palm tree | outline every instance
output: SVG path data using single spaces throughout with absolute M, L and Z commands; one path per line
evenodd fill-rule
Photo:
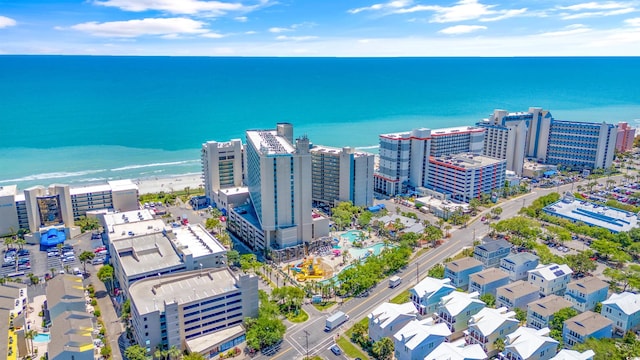
M 164 349 L 163 345 L 159 344 L 160 345 L 157 345 L 153 356 L 159 360 L 163 360 L 167 358 L 168 352 L 168 351 Z
M 14 243 L 14 241 L 13 237 L 9 236 L 9 237 L 4 238 L 4 244 L 7 248 L 7 251 Z
M 448 237 L 449 237 L 450 233 L 449 232 L 452 228 L 452 226 L 448 224 L 444 226 L 445 232 L 445 236 Z
M 84 251 L 79 255 L 78 259 L 83 263 L 84 269 L 84 273 L 86 273 L 86 266 L 87 262 L 91 262 L 95 257 L 96 256 L 94 252 L 88 251 Z
M 182 353 L 180 349 L 179 349 L 174 345 L 175 346 L 171 346 L 167 351 L 167 353 L 168 359 L 179 360 L 182 354 Z
M 33 354 L 34 350 L 33 339 L 39 333 L 35 330 L 31 329 L 31 330 L 26 331 L 24 335 L 26 340 L 27 339 L 30 340 L 30 345 L 31 349 L 29 350 L 28 348 L 29 353 L 32 354 Z
M 22 238 L 18 238 L 14 240 L 14 243 L 20 248 L 18 249 L 23 249 L 24 245 L 26 244 L 26 240 Z

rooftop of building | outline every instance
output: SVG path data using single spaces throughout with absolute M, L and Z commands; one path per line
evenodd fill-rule
M 207 334 L 194 338 L 189 339 L 185 341 L 186 345 L 190 352 L 195 353 L 203 353 L 214 346 L 219 345 L 227 340 L 236 338 L 246 331 L 242 325 L 234 325 L 236 326 L 229 327 Z
M 624 292 L 622 293 L 615 293 L 611 295 L 608 299 L 602 302 L 602 305 L 615 305 L 621 309 L 625 314 L 630 315 L 634 314 L 640 311 L 640 294 L 636 294 L 628 292 Z
M 484 306 L 485 304 L 483 301 L 479 300 L 479 293 L 477 292 L 468 293 L 455 291 L 446 296 L 442 297 L 440 304 L 441 307 L 444 307 L 448 314 L 452 316 L 456 316 L 471 305 L 474 304 L 480 304 Z
M 538 275 L 542 277 L 547 281 L 551 281 L 564 276 L 570 275 L 574 272 L 568 265 L 564 264 L 559 264 L 551 263 L 546 265 L 542 264 L 538 265 L 535 269 L 527 271 L 529 274 L 533 273 Z
M 485 129 L 479 127 L 469 126 L 460 126 L 456 127 L 444 128 L 439 129 L 435 129 L 431 130 L 431 136 L 434 137 L 450 135 L 470 133 L 481 133 L 485 131 Z
M 506 335 L 505 348 L 513 351 L 519 355 L 524 359 L 528 359 L 546 343 L 553 343 L 557 344 L 559 342 L 548 336 L 550 332 L 550 328 L 545 328 L 538 330 L 526 327 L 519 327 L 516 331 L 510 334 Z
M 510 249 L 512 245 L 508 241 L 501 239 L 492 239 L 487 237 L 482 241 L 485 241 L 474 248 L 489 252 L 492 252 L 503 249 L 508 248 Z
M 482 262 L 474 258 L 470 257 L 466 257 L 461 259 L 455 260 L 445 264 L 445 267 L 451 271 L 456 272 L 484 265 Z
M 469 323 L 469 328 L 474 328 L 478 330 L 478 332 L 486 336 L 490 335 L 500 328 L 505 322 L 510 322 L 517 325 L 520 322 L 515 318 L 516 314 L 514 311 L 510 311 L 505 307 L 501 307 L 496 309 L 490 308 L 484 308 L 470 318 Z
M 0 297 L 4 297 L 12 299 L 16 299 L 16 298 L 20 297 L 20 290 L 23 289 L 27 289 L 27 285 L 22 283 L 8 282 L 6 282 L 1 285 L 0 286 Z
M 587 294 L 609 287 L 609 283 L 606 282 L 596 277 L 592 276 L 588 276 L 581 279 L 576 280 L 569 283 L 566 290 L 574 289 Z
M 563 349 L 557 353 L 555 357 L 554 357 L 549 360 L 592 360 L 596 353 L 592 350 L 587 350 L 581 353 L 577 351 L 567 349 Z
M 49 306 L 64 302 L 85 302 L 84 288 L 82 279 L 77 276 L 68 274 L 62 274 L 56 276 L 48 281 L 47 282 L 46 293 L 47 301 Z
M 521 253 L 511 254 L 502 259 L 501 261 L 513 264 L 516 266 L 522 265 L 533 261 L 538 261 L 539 257 L 529 252 L 519 252 Z
M 71 311 L 67 311 L 56 318 L 52 325 L 50 333 L 51 340 L 48 346 L 48 358 L 55 359 L 65 352 L 77 352 L 79 353 L 88 351 L 93 352 L 94 348 L 92 334 L 93 330 L 92 315 L 83 312 Z
M 115 191 L 138 190 L 138 186 L 129 179 L 124 179 L 122 180 L 115 180 L 107 181 L 107 183 L 87 185 L 81 186 L 74 186 L 69 188 L 70 195 L 76 195 L 93 193 Z M 54 186 L 53 184 L 50 186 Z
M 175 303 L 179 305 L 187 304 L 237 290 L 237 280 L 228 268 L 220 268 L 218 269 L 206 269 L 179 273 L 140 280 L 132 284 L 129 289 L 131 300 L 140 315 L 157 311 L 164 312 L 165 304 Z
M 103 221 L 103 225 L 110 231 L 114 225 L 144 221 L 153 219 L 153 215 L 149 209 L 141 209 L 143 210 L 138 210 L 122 212 L 110 212 L 104 213 L 100 215 Z
M 613 322 L 605 317 L 599 314 L 592 311 L 587 311 L 577 315 L 569 319 L 565 320 L 564 326 L 576 333 L 584 336 L 593 334 L 595 332 L 608 326 L 611 326 Z
M 430 138 L 431 133 L 431 129 L 425 128 L 418 128 L 410 131 L 399 132 L 393 133 L 380 134 L 379 137 L 383 139 L 398 140 L 408 140 L 412 139 L 421 140 L 426 140 Z
M 550 295 L 545 297 L 538 300 L 532 302 L 528 304 L 528 309 L 542 316 L 546 317 L 550 316 L 554 314 L 558 311 L 562 309 L 571 307 L 572 303 L 559 296 L 555 295 Z
M 487 358 L 487 356 L 480 344 L 467 345 L 463 346 L 457 346 L 451 343 L 444 342 L 439 345 L 430 353 L 426 356 L 424 360 L 483 360 Z
M 432 318 L 428 318 L 423 320 L 413 320 L 408 323 L 393 335 L 396 340 L 400 341 L 408 348 L 412 350 L 419 346 L 426 339 L 431 336 L 443 337 L 447 337 L 451 335 L 451 332 L 445 323 L 434 324 Z
M 438 279 L 430 277 L 426 277 L 411 289 L 420 297 L 427 295 L 431 295 L 439 290 L 444 287 L 455 291 L 455 287 L 450 284 L 450 279 L 446 278 L 442 279 Z
M 443 210 L 455 211 L 461 208 L 464 213 L 470 210 L 469 204 L 463 203 L 457 203 L 450 200 L 441 199 L 436 197 L 430 196 L 426 196 L 415 199 L 415 203 L 424 205 Z
M 247 140 L 254 144 L 255 148 L 264 155 L 275 155 L 292 154 L 295 150 L 294 146 L 286 139 L 278 135 L 276 129 L 272 130 L 250 130 L 246 131 Z
M 246 204 L 244 205 L 238 206 L 233 209 L 236 214 L 241 217 L 246 221 L 258 229 L 261 229 L 261 225 L 254 208 L 251 204 Z
M 456 167 L 462 169 L 475 169 L 483 167 L 500 163 L 506 163 L 506 160 L 502 159 L 499 159 L 481 155 L 467 153 L 465 154 L 458 154 L 447 156 L 437 157 L 430 157 L 429 162 L 432 163 L 442 164 Z
M 350 147 L 346 147 L 340 148 L 321 145 L 314 145 L 310 150 L 311 153 L 315 153 L 334 154 L 338 155 L 343 152 L 352 153 L 356 157 L 362 157 L 375 156 L 374 154 L 362 151 L 358 151 L 354 148 Z
M 240 194 L 246 194 L 250 193 L 248 187 L 244 186 L 240 187 L 233 187 L 221 189 L 218 191 L 228 196 L 230 196 Z
M 149 235 L 157 233 L 160 233 L 166 229 L 166 225 L 162 219 L 152 219 L 150 220 L 146 220 L 115 224 L 107 228 L 108 230 L 107 236 L 111 242 L 129 238 L 131 237 Z
M 127 277 L 132 277 L 142 274 L 154 273 L 160 269 L 164 269 L 178 266 L 183 264 L 182 260 L 173 247 L 171 240 L 160 232 L 146 235 L 126 238 L 111 242 L 116 254 L 111 254 L 119 258 L 123 270 Z
M 237 146 L 235 145 L 239 143 L 242 144 L 242 140 L 240 139 L 231 139 L 231 140 L 223 142 L 213 141 L 208 141 L 203 144 L 203 145 L 210 146 L 214 146 L 218 148 L 225 148 Z
M 514 282 L 498 288 L 497 291 L 497 295 L 503 295 L 508 298 L 517 298 L 528 294 L 535 293 L 539 293 L 539 288 L 527 282 L 528 281 L 519 280 Z
M 381 304 L 371 312 L 368 316 L 369 319 L 375 323 L 377 323 L 380 328 L 385 328 L 389 325 L 396 319 L 400 316 L 405 315 L 413 316 L 414 319 L 417 312 L 416 308 L 412 302 L 408 302 L 403 304 L 395 304 L 386 302 Z
M 499 280 L 509 278 L 509 274 L 497 268 L 489 268 L 484 270 L 470 275 L 470 280 L 477 283 L 481 285 L 489 284 Z
M 9 196 L 15 196 L 17 193 L 17 185 L 2 185 L 4 186 L 0 186 L 0 197 Z
M 544 211 L 550 214 L 570 219 L 574 221 L 580 221 L 586 224 L 593 226 L 601 227 L 615 233 L 623 231 L 628 231 L 638 226 L 638 216 L 631 212 L 576 199 L 567 195 L 563 199 L 544 208 Z
M 201 225 L 191 225 L 174 228 L 173 232 L 176 237 L 171 239 L 175 242 L 176 248 L 180 249 L 185 253 L 191 253 L 195 259 L 196 258 L 213 254 L 226 252 L 226 248 L 211 234 Z

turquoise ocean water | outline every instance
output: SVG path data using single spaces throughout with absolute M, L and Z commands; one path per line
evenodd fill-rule
M 520 112 L 536 105 L 550 110 L 556 119 L 640 123 L 640 58 L 267 58 L 0 56 L 0 185 L 17 184 L 22 189 L 36 184 L 101 182 L 110 179 L 156 177 L 200 172 L 199 145 L 208 140 L 225 141 L 232 138 L 244 138 L 245 129 L 273 128 L 276 122 L 286 121 L 294 124 L 295 136 L 307 134 L 313 143 L 334 146 L 354 146 L 375 151 L 379 133 L 409 130 L 416 127 L 433 128 L 474 124 L 497 108 Z

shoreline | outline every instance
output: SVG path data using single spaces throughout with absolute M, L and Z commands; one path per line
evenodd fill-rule
M 192 189 L 197 189 L 204 184 L 200 174 L 185 174 L 187 175 L 182 175 L 159 177 L 149 178 L 129 179 L 138 186 L 138 190 L 140 195 L 152 193 L 179 191 L 189 187 Z

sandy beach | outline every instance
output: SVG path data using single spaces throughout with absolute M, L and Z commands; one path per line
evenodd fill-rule
M 187 187 L 193 189 L 197 189 L 204 184 L 200 174 L 192 174 L 190 175 L 184 175 L 172 177 L 162 177 L 139 179 L 132 179 L 133 182 L 138 185 L 139 191 L 140 194 L 157 193 L 162 191 L 167 192 L 183 190 Z

